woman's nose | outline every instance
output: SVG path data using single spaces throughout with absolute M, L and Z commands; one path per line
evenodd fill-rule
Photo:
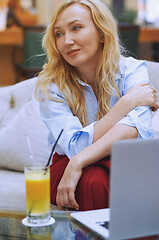
M 74 44 L 74 40 L 72 34 L 68 33 L 65 33 L 65 44 Z

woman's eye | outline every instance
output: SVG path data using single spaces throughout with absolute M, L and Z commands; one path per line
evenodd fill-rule
M 81 26 L 77 25 L 73 27 L 73 31 L 76 31 L 81 28 Z
M 58 38 L 62 36 L 62 33 L 60 32 L 56 32 L 55 34 L 56 38 Z

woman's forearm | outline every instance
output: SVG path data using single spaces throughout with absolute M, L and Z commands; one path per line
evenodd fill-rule
M 123 96 L 123 97 L 118 100 L 118 101 L 110 110 L 102 119 L 95 124 L 94 129 L 93 143 L 97 141 L 99 139 L 107 132 L 119 121 L 127 115 L 127 113 L 134 109 L 135 106 L 130 104 L 131 103 L 127 100 L 127 96 Z
M 120 124 L 118 125 L 116 125 L 110 129 L 107 133 L 98 140 L 91 145 L 86 148 L 80 152 L 76 155 L 70 160 L 73 165 L 75 164 L 78 169 L 82 169 L 87 166 L 111 154 L 111 150 L 112 146 L 115 141 L 124 139 L 137 138 L 138 134 L 137 128 L 126 125 Z
M 103 136 L 108 131 L 119 121 L 126 116 L 129 112 L 137 107 L 142 106 L 148 106 L 155 110 L 159 109 L 159 104 L 158 104 L 156 95 L 156 91 L 146 83 L 147 84 L 142 84 L 136 85 L 129 90 L 126 95 L 125 95 L 118 100 L 118 101 L 111 109 L 101 120 L 97 122 L 94 128 L 93 144 L 95 142 Z

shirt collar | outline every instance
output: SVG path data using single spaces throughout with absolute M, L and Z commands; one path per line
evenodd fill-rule
M 115 81 L 118 81 L 124 79 L 124 71 L 125 73 L 124 68 L 124 64 L 125 58 L 122 56 L 120 56 L 119 63 L 119 68 L 115 78 Z M 86 87 L 91 86 L 89 84 L 82 81 L 78 78 L 77 77 L 77 81 L 83 86 L 88 86 Z
M 90 86 L 90 85 L 84 82 L 77 78 L 77 81 L 83 86 Z

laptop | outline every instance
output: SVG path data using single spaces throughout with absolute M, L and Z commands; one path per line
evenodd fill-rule
M 112 148 L 111 163 L 110 190 L 110 200 L 109 204 L 110 208 L 90 211 L 75 212 L 71 213 L 72 217 L 100 235 L 105 239 L 127 239 L 139 237 L 155 235 L 159 234 L 159 139 L 133 139 L 129 140 L 122 140 L 115 143 Z

